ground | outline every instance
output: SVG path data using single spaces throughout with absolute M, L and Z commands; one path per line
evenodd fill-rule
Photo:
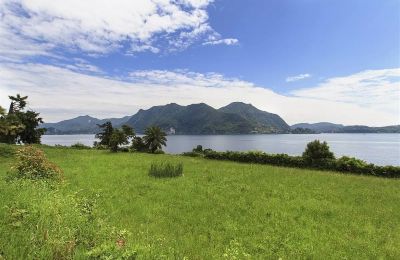
M 7 259 L 86 257 L 89 249 L 101 244 L 108 239 L 110 247 L 122 248 L 128 243 L 139 259 L 160 258 L 174 259 L 257 258 L 287 259 L 296 258 L 344 258 L 355 259 L 378 258 L 400 259 L 400 180 L 365 176 L 347 175 L 337 173 L 209 160 L 172 155 L 156 155 L 136 153 L 111 153 L 106 151 L 66 149 L 43 147 L 48 157 L 64 170 L 65 181 L 56 188 L 27 183 L 7 182 L 5 177 L 13 158 L 0 158 L 0 254 Z M 170 179 L 159 179 L 147 176 L 151 162 L 183 162 L 184 176 Z M 89 218 L 72 217 L 84 213 L 73 210 L 77 204 L 94 211 L 95 220 L 108 228 L 109 236 L 96 234 L 98 224 L 91 226 L 95 231 L 83 231 Z M 91 203 L 74 203 L 69 203 L 68 198 L 76 198 L 77 194 Z M 84 232 L 94 233 L 87 243 L 81 238 Z M 131 234 L 119 239 L 114 230 Z

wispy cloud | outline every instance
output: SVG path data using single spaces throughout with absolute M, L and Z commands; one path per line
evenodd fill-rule
M 311 77 L 311 74 L 306 73 L 304 74 L 300 74 L 295 76 L 291 76 L 286 78 L 286 82 L 292 82 L 304 79 Z
M 0 56 L 2 60 L 13 61 L 26 57 L 42 55 L 55 55 L 55 50 L 61 49 L 76 50 L 91 54 L 105 54 L 122 49 L 127 53 L 148 51 L 155 53 L 162 51 L 181 50 L 202 39 L 214 38 L 231 45 L 233 39 L 224 39 L 209 25 L 207 7 L 214 0 L 182 0 L 176 1 L 154 0 L 150 1 L 144 0 L 117 0 L 113 1 L 83 0 L 32 0 L 28 1 L 16 0 L 1 0 L 0 5 Z M 132 47 L 127 49 L 126 45 Z
M 229 45 L 237 45 L 239 43 L 238 39 L 232 38 L 225 38 L 227 39 L 223 39 L 208 41 L 203 43 L 203 45 L 218 45 L 222 44 Z
M 40 112 L 47 122 L 60 120 L 84 114 L 89 114 L 102 118 L 135 114 L 139 109 L 174 102 L 184 105 L 203 102 L 217 108 L 234 101 L 240 101 L 253 104 L 261 109 L 281 115 L 288 123 L 328 121 L 347 124 L 387 125 L 400 123 L 398 106 L 400 91 L 395 85 L 399 86 L 400 80 L 398 76 L 400 69 L 367 71 L 344 77 L 329 79 L 319 86 L 294 92 L 289 96 L 276 93 L 269 89 L 257 86 L 252 83 L 238 79 L 225 77 L 216 73 L 198 73 L 185 70 L 154 70 L 134 71 L 124 76 L 123 80 L 106 78 L 100 75 L 90 75 L 64 68 L 57 67 L 52 65 L 3 63 L 0 67 L 0 105 L 8 107 L 7 95 L 19 93 L 29 96 L 30 106 Z M 356 82 L 364 82 L 349 92 L 343 90 Z M 331 97 L 335 85 L 342 89 L 339 96 Z M 353 98 L 356 92 L 359 98 Z

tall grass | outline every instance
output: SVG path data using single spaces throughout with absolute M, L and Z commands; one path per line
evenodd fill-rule
M 149 176 L 155 177 L 158 178 L 165 178 L 178 177 L 183 175 L 183 167 L 182 163 L 181 163 L 174 165 L 170 163 L 164 162 L 162 163 L 152 163 L 150 168 L 149 171 Z

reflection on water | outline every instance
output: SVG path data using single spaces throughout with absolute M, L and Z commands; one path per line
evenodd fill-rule
M 285 134 L 281 135 L 176 135 L 168 136 L 167 147 L 163 149 L 168 153 L 180 153 L 189 151 L 197 145 L 201 145 L 205 148 L 210 148 L 219 151 L 223 151 L 228 150 L 237 151 L 258 150 L 270 153 L 284 153 L 292 155 L 300 155 L 304 150 L 307 143 L 316 139 L 323 141 L 327 141 L 330 146 L 332 151 L 338 156 L 346 155 L 359 158 L 380 165 L 400 165 L 400 134 L 316 134 L 304 135 Z M 42 137 L 43 144 L 53 145 L 57 144 L 64 145 L 70 145 L 79 142 L 88 145 L 92 145 L 95 139 L 93 135 L 46 135 Z

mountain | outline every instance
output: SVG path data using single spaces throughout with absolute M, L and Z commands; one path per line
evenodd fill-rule
M 131 117 L 128 116 L 121 118 L 98 119 L 87 115 L 85 116 L 80 116 L 72 119 L 61 121 L 57 123 L 45 123 L 39 126 L 42 128 L 46 128 L 47 130 L 46 134 L 90 134 L 97 133 L 98 129 L 97 124 L 102 124 L 108 121 L 112 122 L 112 125 L 119 126 L 126 122 Z
M 318 123 L 311 124 L 309 123 L 302 123 L 296 124 L 291 126 L 291 130 L 292 129 L 300 128 L 313 130 L 315 132 L 320 133 L 324 133 L 335 132 L 344 127 L 345 126 L 341 124 L 337 124 L 326 122 L 320 122 Z
M 253 126 L 255 131 L 260 132 L 264 132 L 267 128 L 267 132 L 275 132 L 279 133 L 283 132 L 287 132 L 290 130 L 290 126 L 278 115 L 260 110 L 250 104 L 246 104 L 241 102 L 234 102 L 219 109 L 219 111 L 239 115 L 245 118 L 251 122 Z
M 157 125 L 166 130 L 173 128 L 176 134 L 236 134 L 259 133 L 283 133 L 289 131 L 289 126 L 277 115 L 262 111 L 250 105 L 242 103 L 236 102 L 219 109 L 215 109 L 203 103 L 185 106 L 181 106 L 174 103 L 163 106 L 156 106 L 146 110 L 141 110 L 129 119 L 127 124 L 135 128 L 137 132 L 142 133 L 146 127 L 153 125 Z
M 381 127 L 371 127 L 363 125 L 355 125 L 345 126 L 340 124 L 336 124 L 325 122 L 321 122 L 319 123 L 310 124 L 308 123 L 302 123 L 296 124 L 291 126 L 292 132 L 296 129 L 300 128 L 305 129 L 309 129 L 317 133 L 400 133 L 400 125 L 387 126 Z
M 162 106 L 155 106 L 145 110 L 141 109 L 135 115 L 122 118 L 99 119 L 88 116 L 83 116 L 55 123 L 45 123 L 40 126 L 48 129 L 47 134 L 89 134 L 98 132 L 99 129 L 97 124 L 101 124 L 107 121 L 111 121 L 116 127 L 126 124 L 132 126 L 137 133 L 143 133 L 146 127 L 153 125 L 159 126 L 167 132 L 171 131 L 177 134 L 237 134 L 260 133 L 288 133 L 291 129 L 282 118 L 277 115 L 262 111 L 249 104 L 235 102 L 219 109 L 215 109 L 207 104 L 202 103 L 183 106 L 173 103 Z

